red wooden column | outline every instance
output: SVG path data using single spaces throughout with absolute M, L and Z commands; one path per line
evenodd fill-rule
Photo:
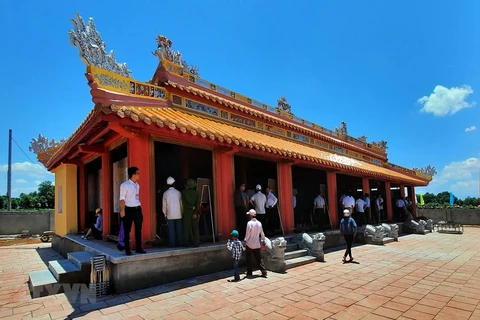
M 292 172 L 291 168 L 292 166 L 292 162 L 284 161 L 278 161 L 277 165 L 278 187 L 279 205 L 283 228 L 286 234 L 292 233 L 294 226 L 294 220 L 293 199 Z
M 405 197 L 405 186 L 404 184 L 400 184 L 400 195 L 403 200 Z
M 85 165 L 86 164 L 82 163 L 78 165 L 79 179 L 79 190 L 78 188 L 79 196 L 78 202 L 79 208 L 79 213 L 78 211 L 79 221 L 79 230 L 85 230 L 86 228 L 86 217 L 87 209 L 86 211 L 87 203 L 87 183 Z
M 214 167 L 214 205 L 216 220 L 217 234 L 222 234 L 222 239 L 226 239 L 230 237 L 231 232 L 235 226 L 235 215 L 233 199 L 235 186 L 234 185 L 234 174 L 233 149 L 229 148 L 220 147 L 215 149 L 213 153 Z
M 385 184 L 385 200 L 386 204 L 387 216 L 388 221 L 393 221 L 393 209 L 392 205 L 391 188 L 391 183 L 388 181 L 386 181 Z
M 141 133 L 135 137 L 129 137 L 128 142 L 128 157 L 129 167 L 135 166 L 139 168 L 140 177 L 138 182 L 140 186 L 140 200 L 143 214 L 142 237 L 142 247 L 146 247 L 144 241 L 153 239 L 154 235 L 155 221 L 152 217 L 155 217 L 155 213 L 152 204 L 152 195 L 155 191 L 154 181 L 151 165 L 153 161 L 153 151 L 148 134 Z M 135 243 L 134 228 L 132 226 L 130 238 L 132 243 L 130 248 L 135 248 L 136 244 Z
M 410 186 L 408 190 L 408 195 L 410 199 L 412 202 L 412 215 L 415 217 L 417 217 L 417 202 L 415 192 L 415 188 L 414 186 Z
M 107 149 L 101 156 L 102 166 L 102 199 L 103 221 L 103 232 L 105 236 L 111 233 L 110 227 L 111 223 L 110 219 L 111 219 L 113 207 L 112 206 L 112 192 L 111 188 L 112 184 L 112 169 L 110 161 L 110 153 Z
M 370 194 L 369 178 L 367 177 L 363 177 L 362 180 L 362 184 L 363 196 L 366 193 Z
M 331 171 L 327 171 L 327 179 L 328 201 L 328 211 L 331 223 L 333 228 L 337 228 L 339 226 L 338 215 L 338 210 L 337 203 L 338 205 L 337 192 L 337 180 L 336 173 Z

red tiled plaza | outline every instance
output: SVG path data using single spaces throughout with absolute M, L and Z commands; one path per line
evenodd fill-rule
M 325 254 L 325 263 L 314 263 L 289 270 L 286 274 L 270 273 L 268 278 L 245 279 L 237 283 L 230 283 L 231 272 L 223 272 L 125 294 L 98 298 L 96 303 L 72 305 L 63 293 L 31 300 L 27 284 L 28 273 L 33 270 L 47 269 L 45 261 L 57 258 L 49 244 L 20 246 L 0 248 L 2 259 L 0 267 L 0 318 L 11 319 L 189 319 L 412 319 L 480 319 L 480 228 L 467 227 L 463 235 L 433 233 L 425 235 L 409 235 L 385 246 L 365 245 L 354 247 L 354 256 L 358 264 L 341 264 L 342 247 Z

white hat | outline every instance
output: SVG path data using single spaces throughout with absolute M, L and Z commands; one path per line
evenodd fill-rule
M 256 186 L 256 190 L 261 190 L 262 189 L 260 184 L 257 184 Z
M 175 179 L 173 177 L 169 176 L 166 181 L 167 185 L 173 185 L 175 183 Z
M 346 209 L 343 211 L 344 215 L 346 215 L 350 216 L 350 210 Z
M 256 211 L 254 209 L 250 209 L 246 214 L 247 214 L 251 216 L 256 216 Z

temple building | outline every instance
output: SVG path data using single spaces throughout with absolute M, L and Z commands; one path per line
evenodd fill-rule
M 342 191 L 351 190 L 358 195 L 369 193 L 373 198 L 380 194 L 384 196 L 388 221 L 393 219 L 393 197 L 408 196 L 415 203 L 415 187 L 428 185 L 431 179 L 430 175 L 387 162 L 386 142 L 367 142 L 365 137 L 355 138 L 348 135 L 346 124 L 342 122 L 340 128 L 331 130 L 294 115 L 286 97 L 279 98 L 276 106 L 271 106 L 201 78 L 197 68 L 186 63 L 179 52 L 173 50 L 171 41 L 164 36 L 157 36 L 157 47 L 153 54 L 159 58 L 158 68 L 152 71 L 152 80 L 145 82 L 135 80 L 125 65 L 116 62 L 113 53 L 107 53 L 105 45 L 90 18 L 87 26 L 77 14 L 70 36 L 72 44 L 78 47 L 81 58 L 86 65 L 86 76 L 94 104 L 91 111 L 67 140 L 58 146 L 38 153 L 38 158 L 55 176 L 55 232 L 59 236 L 76 233 L 91 224 L 97 207 L 104 208 L 104 234 L 117 234 L 119 226 L 119 186 L 127 177 L 126 169 L 130 166 L 139 167 L 141 191 L 140 198 L 144 216 L 142 236 L 143 240 L 154 240 L 166 230 L 162 212 L 162 195 L 167 177 L 174 176 L 181 191 L 187 178 L 193 178 L 202 197 L 204 218 L 201 222 L 202 234 L 209 238 L 225 239 L 235 227 L 234 192 L 240 183 L 245 183 L 250 194 L 257 184 L 271 187 L 277 197 L 283 232 L 287 234 L 295 232 L 294 195 L 297 207 L 308 208 L 319 191 L 325 195 L 331 228 L 338 227 L 340 215 L 339 198 Z

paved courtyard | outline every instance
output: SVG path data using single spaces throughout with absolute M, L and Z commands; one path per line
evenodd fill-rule
M 48 244 L 0 247 L 0 318 L 13 319 L 194 319 L 350 319 L 480 319 L 480 228 L 466 228 L 464 235 L 438 234 L 402 236 L 399 242 L 380 246 L 365 245 L 354 247 L 353 253 L 357 263 L 341 264 L 342 250 L 326 253 L 326 263 L 315 263 L 293 269 L 286 274 L 277 274 L 270 272 L 268 278 L 245 279 L 237 283 L 228 282 L 231 272 L 225 272 L 120 295 L 103 297 L 94 303 L 86 304 L 78 302 L 70 303 L 64 294 L 31 300 L 28 290 L 28 271 L 45 269 L 48 260 L 59 258 Z

